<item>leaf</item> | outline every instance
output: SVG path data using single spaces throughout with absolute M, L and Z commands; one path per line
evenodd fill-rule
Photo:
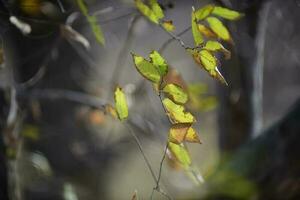
M 208 38 L 215 38 L 217 37 L 216 34 L 207 27 L 205 25 L 199 24 L 198 24 L 198 29 L 202 34 Z
M 17 2 L 20 4 L 18 6 L 22 11 L 23 12 L 28 15 L 33 16 L 35 16 L 41 14 L 41 7 L 42 2 L 39 0 L 22 0 Z
M 118 116 L 119 119 L 122 120 L 126 119 L 128 116 L 128 108 L 127 104 L 126 97 L 121 88 L 119 87 L 117 87 L 115 91 L 115 96 L 114 94 L 115 99 L 115 103 L 116 109 Z
M 106 104 L 105 107 L 105 113 L 109 113 L 113 118 L 117 119 L 118 117 L 117 111 L 116 110 L 112 105 L 108 104 Z
M 202 44 L 204 42 L 203 37 L 201 33 L 198 28 L 194 11 L 193 10 L 191 18 L 192 32 L 196 47 L 197 46 L 198 46 Z
M 159 19 L 153 10 L 152 10 L 145 4 L 140 0 L 135 0 L 135 4 L 138 10 L 152 22 L 156 24 L 159 24 Z
M 220 20 L 215 17 L 209 17 L 206 19 L 211 29 L 216 33 L 218 37 L 226 41 L 232 42 L 231 41 L 231 37 L 228 30 L 223 24 Z
M 224 53 L 226 59 L 229 59 L 231 56 L 231 52 L 225 48 L 224 47 L 222 44 L 217 41 L 207 41 L 204 47 L 204 49 L 215 52 L 218 51 L 220 51 Z
M 157 70 L 160 74 L 160 76 L 165 76 L 168 72 L 168 66 L 164 58 L 156 51 L 152 51 L 149 56 L 151 60 L 151 63 L 155 65 L 154 66 L 158 69 Z
M 162 19 L 164 16 L 163 10 L 162 10 L 160 6 L 157 2 L 157 0 L 149 0 L 149 4 L 153 12 L 154 12 L 158 19 Z
M 179 144 L 183 142 L 186 136 L 188 131 L 192 124 L 190 123 L 182 123 L 178 124 L 173 124 L 170 129 L 169 132 L 169 141 L 174 143 Z
M 187 112 L 184 111 L 184 107 L 175 103 L 171 100 L 169 98 L 165 98 L 163 101 L 163 104 L 166 109 L 171 120 L 174 124 L 179 123 L 191 123 L 195 122 L 195 118 L 194 117 L 191 113 Z
M 182 104 L 186 103 L 188 99 L 188 96 L 181 87 L 175 84 L 168 84 L 163 88 L 163 92 L 165 92 L 173 101 L 177 103 Z
M 141 75 L 150 81 L 154 83 L 159 83 L 161 78 L 160 72 L 157 69 L 154 64 L 148 61 L 142 57 L 134 54 L 132 53 L 134 63 L 137 69 Z
M 190 127 L 187 132 L 185 136 L 184 141 L 192 143 L 201 143 L 201 142 L 197 133 L 194 128 Z
M 171 32 L 175 30 L 175 26 L 174 26 L 172 21 L 170 20 L 166 21 L 163 21 L 162 25 L 166 31 L 167 30 L 169 32 Z
M 237 20 L 244 16 L 245 15 L 238 12 L 227 8 L 217 6 L 213 8 L 212 14 L 216 15 L 225 19 L 232 20 Z
M 102 32 L 101 27 L 99 25 L 95 16 L 90 16 L 88 12 L 88 10 L 85 4 L 84 0 L 77 0 L 77 3 L 81 11 L 86 18 L 89 24 L 96 39 L 96 41 L 103 45 L 105 45 L 105 41 L 104 36 Z
M 207 5 L 195 11 L 195 16 L 197 20 L 198 21 L 202 20 L 209 16 L 212 12 L 214 10 L 214 6 L 210 4 L 208 5 Z
M 177 144 L 170 142 L 168 144 L 168 149 L 170 152 L 179 163 L 181 163 L 185 169 L 189 168 L 189 167 L 191 164 L 191 159 L 189 153 L 184 145 L 185 144 Z
M 193 49 L 189 49 L 189 50 L 192 54 L 195 61 L 203 67 L 212 77 L 217 79 L 218 80 L 222 83 L 228 85 L 225 79 L 219 71 L 217 67 L 217 59 L 207 50 L 200 50 L 200 51 Z
M 39 140 L 40 136 L 40 132 L 38 126 L 27 124 L 25 124 L 21 132 L 21 135 L 25 138 L 35 141 Z

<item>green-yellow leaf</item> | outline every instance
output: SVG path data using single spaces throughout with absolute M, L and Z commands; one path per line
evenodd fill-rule
M 225 48 L 224 47 L 222 44 L 217 41 L 207 41 L 204 47 L 204 49 L 215 52 L 218 51 L 220 51 L 224 53 L 226 59 L 229 59 L 231 56 L 231 52 L 229 51 Z
M 197 133 L 194 128 L 190 127 L 187 131 L 187 132 L 184 138 L 184 141 L 192 143 L 201 143 L 201 142 Z
M 163 92 L 164 92 L 175 102 L 179 104 L 183 104 L 187 102 L 188 98 L 188 96 L 181 87 L 175 84 L 168 84 L 163 88 Z
M 185 138 L 190 127 L 191 127 L 191 123 L 182 123 L 178 124 L 173 124 L 170 129 L 169 132 L 169 141 L 174 143 L 179 144 L 183 142 Z
M 149 56 L 153 65 L 157 68 L 157 70 L 160 74 L 161 76 L 165 76 L 168 72 L 168 66 L 164 58 L 156 51 L 152 51 Z
M 191 20 L 192 32 L 196 47 L 197 46 L 198 46 L 202 44 L 204 42 L 203 37 L 201 33 L 198 28 L 198 24 L 197 24 L 195 15 L 194 10 L 191 15 L 192 15 L 191 18 Z
M 211 29 L 215 32 L 218 37 L 226 41 L 231 41 L 231 37 L 228 30 L 220 20 L 215 17 L 209 17 L 206 19 Z
M 215 33 L 210 30 L 209 28 L 204 25 L 200 24 L 198 24 L 198 28 L 201 33 L 208 38 L 215 38 L 217 37 Z
M 181 165 L 186 169 L 190 167 L 191 163 L 191 159 L 189 153 L 184 145 L 185 144 L 177 144 L 170 142 L 168 144 L 168 149 L 170 152 Z
M 238 12 L 227 8 L 217 6 L 213 8 L 212 14 L 213 14 L 226 19 L 231 20 L 237 20 L 244 16 L 244 15 Z
M 115 105 L 117 113 L 119 119 L 122 120 L 126 119 L 128 116 L 128 108 L 127 104 L 126 97 L 121 88 L 119 87 L 117 87 L 115 91 L 115 96 L 114 94 L 115 101 Z
M 97 42 L 104 45 L 105 43 L 104 35 L 103 34 L 100 26 L 97 21 L 97 18 L 94 16 L 90 16 L 88 12 L 88 9 L 85 4 L 84 0 L 77 0 L 77 5 L 78 3 L 79 8 L 82 13 L 86 18 L 90 26 L 95 37 Z
M 151 9 L 145 4 L 140 0 L 135 0 L 135 4 L 138 10 L 152 22 L 156 24 L 159 24 L 159 18 L 152 9 Z
M 195 11 L 195 16 L 197 20 L 198 21 L 202 20 L 209 16 L 212 12 L 214 10 L 214 6 L 209 4 L 210 5 L 207 5 Z
M 170 20 L 166 21 L 163 21 L 162 25 L 166 31 L 167 30 L 169 32 L 171 32 L 175 30 L 175 26 L 174 26 L 172 21 Z
M 161 78 L 160 72 L 157 69 L 154 64 L 150 62 L 142 57 L 134 54 L 132 54 L 134 63 L 137 69 L 140 73 L 143 76 L 147 79 L 154 83 L 159 83 Z
M 181 123 L 191 123 L 195 122 L 195 120 L 194 116 L 190 113 L 185 111 L 184 107 L 175 103 L 171 100 L 169 98 L 165 98 L 163 101 L 163 104 L 167 111 L 167 113 L 171 120 L 174 124 Z
M 153 12 L 154 12 L 158 19 L 162 19 L 164 16 L 163 10 L 162 10 L 160 6 L 157 2 L 157 0 L 149 0 L 149 4 Z

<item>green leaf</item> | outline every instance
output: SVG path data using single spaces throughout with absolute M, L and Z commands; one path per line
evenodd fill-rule
M 157 69 L 161 76 L 165 76 L 168 72 L 168 66 L 164 58 L 156 51 L 152 51 L 149 56 L 151 60 L 151 61 L 153 64 Z
M 145 4 L 140 0 L 135 0 L 135 4 L 138 10 L 152 22 L 156 24 L 159 24 L 159 19 L 153 10 L 152 10 Z
M 162 19 L 164 16 L 163 10 L 162 10 L 160 6 L 157 2 L 157 0 L 149 0 L 149 4 L 153 12 L 154 12 L 158 19 Z
M 97 21 L 97 18 L 95 16 L 91 16 L 89 15 L 88 10 L 85 4 L 84 0 L 77 0 L 77 5 L 78 3 L 79 8 L 84 16 L 85 16 L 89 24 L 96 39 L 98 43 L 105 45 L 105 41 L 104 36 L 102 32 L 101 28 Z
M 182 164 L 185 168 L 186 170 L 191 164 L 191 159 L 189 154 L 186 148 L 183 144 L 177 144 L 170 142 L 168 144 L 168 149 L 180 164 Z
M 179 104 L 183 104 L 187 102 L 188 98 L 188 96 L 181 87 L 175 84 L 168 84 L 163 88 L 163 92 L 164 92 L 175 102 Z
M 211 29 L 216 33 L 218 37 L 226 41 L 231 41 L 231 37 L 228 30 L 220 20 L 215 17 L 209 17 L 206 19 Z
M 201 142 L 197 133 L 194 128 L 190 127 L 187 131 L 186 135 L 185 136 L 184 141 L 192 143 L 201 143 Z
M 214 6 L 209 4 L 209 5 L 204 6 L 204 7 L 199 9 L 195 11 L 195 16 L 197 20 L 198 21 L 202 20 L 209 16 L 212 12 L 214 10 Z
M 128 116 L 128 108 L 127 104 L 126 97 L 121 88 L 119 87 L 117 87 L 115 91 L 115 96 L 114 94 L 115 101 L 115 105 L 117 113 L 119 119 L 122 120 L 126 119 Z
M 232 10 L 231 10 L 227 8 L 217 6 L 213 8 L 212 14 L 213 14 L 226 19 L 231 20 L 237 20 L 244 16 L 244 14 L 242 14 L 236 11 Z
M 175 26 L 174 26 L 172 21 L 170 20 L 166 21 L 163 21 L 162 25 L 166 31 L 167 30 L 169 32 L 171 32 L 175 30 Z
M 203 37 L 201 33 L 198 28 L 194 11 L 193 10 L 191 18 L 192 32 L 196 47 L 197 46 L 198 46 L 202 44 L 204 42 Z
M 171 120 L 173 124 L 180 123 L 192 123 L 196 121 L 194 117 L 191 113 L 185 111 L 184 107 L 175 103 L 171 100 L 169 98 L 165 98 L 163 101 L 163 104 L 165 108 L 167 111 L 167 113 Z
M 150 81 L 154 83 L 159 83 L 161 78 L 160 72 L 157 69 L 154 64 L 150 62 L 142 57 L 134 54 L 132 53 L 134 63 L 136 67 L 140 74 Z
M 220 51 L 224 53 L 226 59 L 229 59 L 231 56 L 231 52 L 225 48 L 224 47 L 222 44 L 217 41 L 207 41 L 204 47 L 204 49 L 215 52 Z

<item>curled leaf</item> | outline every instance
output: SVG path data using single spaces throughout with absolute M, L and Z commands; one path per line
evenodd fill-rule
M 159 72 L 161 76 L 165 76 L 168 72 L 168 66 L 164 58 L 156 51 L 152 51 L 149 56 L 151 60 L 151 63 L 156 67 L 158 72 Z
M 197 20 L 198 21 L 202 20 L 209 16 L 212 12 L 214 10 L 214 6 L 210 4 L 208 5 L 207 5 L 195 11 L 195 16 Z
M 156 14 L 156 13 L 140 0 L 135 0 L 135 4 L 138 10 L 152 22 L 156 24 L 159 24 L 159 18 Z
M 119 119 L 122 120 L 126 119 L 128 116 L 128 108 L 125 94 L 124 93 L 120 87 L 117 87 L 115 91 L 115 96 L 114 94 L 115 101 L 115 105 L 117 113 Z
M 162 25 L 166 31 L 167 30 L 169 32 L 171 32 L 175 30 L 175 26 L 174 26 L 172 21 L 170 20 L 166 21 L 163 21 Z
M 231 56 L 231 52 L 225 48 L 224 47 L 222 44 L 217 41 L 207 41 L 204 47 L 204 49 L 208 50 L 213 52 L 220 51 L 224 53 L 226 59 L 229 59 Z
M 171 120 L 174 124 L 179 123 L 192 123 L 196 121 L 194 117 L 191 113 L 185 111 L 184 107 L 175 103 L 171 100 L 168 98 L 166 98 L 163 100 L 163 104 L 165 108 L 167 111 L 167 113 Z
M 199 31 L 196 19 L 195 12 L 193 11 L 191 15 L 191 20 L 192 32 L 195 44 L 197 46 L 201 45 L 204 41 L 203 37 L 200 31 Z
M 154 83 L 159 83 L 161 78 L 161 74 L 160 73 L 155 66 L 155 65 L 142 57 L 134 54 L 132 52 L 133 59 L 135 66 L 141 75 L 145 77 L 147 79 Z
M 168 84 L 163 88 L 163 92 L 165 92 L 173 101 L 177 103 L 182 104 L 186 103 L 188 99 L 188 96 L 181 87 L 175 84 Z
M 215 17 L 208 17 L 206 20 L 208 23 L 210 27 L 213 31 L 214 32 L 215 32 L 218 37 L 226 41 L 232 42 L 231 41 L 231 37 L 228 30 L 220 20 Z
M 244 15 L 238 12 L 227 8 L 217 6 L 213 8 L 212 14 L 216 15 L 225 19 L 232 20 L 237 20 L 244 16 Z

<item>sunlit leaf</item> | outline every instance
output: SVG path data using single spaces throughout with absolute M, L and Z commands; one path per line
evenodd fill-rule
M 191 159 L 189 153 L 186 148 L 181 142 L 181 144 L 177 144 L 170 142 L 168 144 L 168 149 L 170 152 L 176 159 L 181 165 L 187 169 L 191 164 Z
M 140 0 L 135 0 L 135 4 L 138 10 L 151 21 L 156 24 L 159 24 L 159 17 L 155 14 L 156 13 L 152 10 L 145 4 Z
M 174 143 L 179 144 L 183 142 L 186 136 L 188 131 L 192 124 L 190 123 L 182 123 L 178 124 L 173 124 L 170 129 L 169 132 L 169 141 Z
M 198 28 L 201 33 L 208 38 L 215 38 L 217 37 L 215 33 L 209 29 L 209 28 L 202 24 L 198 24 Z
M 213 8 L 212 14 L 213 14 L 226 19 L 231 20 L 235 20 L 239 19 L 244 16 L 244 15 L 236 11 L 232 10 L 231 10 L 227 8 L 217 6 Z
M 189 52 L 191 52 L 195 61 L 203 67 L 212 77 L 217 79 L 218 80 L 222 83 L 228 85 L 225 79 L 219 71 L 217 67 L 217 65 L 218 63 L 216 58 L 207 50 L 201 50 L 199 51 L 195 49 L 189 49 Z
M 175 103 L 171 100 L 169 98 L 165 98 L 163 101 L 163 104 L 167 111 L 169 116 L 173 123 L 191 123 L 195 122 L 195 120 L 194 116 L 190 113 L 185 111 L 184 107 Z
M 216 33 L 218 37 L 226 41 L 231 41 L 231 37 L 228 30 L 220 20 L 215 17 L 209 17 L 206 19 L 211 29 Z
M 139 71 L 142 76 L 151 81 L 155 83 L 159 83 L 161 78 L 160 72 L 157 69 L 154 64 L 150 62 L 142 57 L 134 54 L 132 54 L 134 63 L 138 71 Z
M 126 97 L 121 88 L 119 87 L 117 87 L 115 91 L 115 96 L 114 94 L 116 110 L 118 115 L 118 118 L 121 120 L 123 120 L 127 118 L 128 116 L 128 108 L 127 104 Z
M 185 136 L 184 141 L 194 143 L 201 143 L 198 135 L 194 128 L 190 127 L 187 131 L 186 135 Z
M 209 16 L 212 12 L 214 10 L 214 6 L 212 5 L 207 5 L 195 11 L 195 16 L 197 20 L 198 21 L 202 20 Z
M 162 10 L 160 6 L 157 2 L 157 0 L 149 0 L 149 4 L 153 12 L 154 12 L 158 19 L 162 19 L 164 16 L 163 10 Z
M 175 26 L 174 26 L 172 21 L 170 20 L 166 21 L 163 21 L 162 24 L 165 29 L 170 32 L 174 31 L 175 30 Z
M 87 8 L 85 3 L 84 0 L 77 0 L 77 3 L 82 13 L 86 18 L 90 26 L 95 37 L 97 42 L 104 45 L 105 43 L 104 35 L 103 34 L 100 26 L 97 21 L 97 18 L 94 16 L 90 16 L 88 12 L 88 8 Z
M 163 89 L 163 90 L 173 101 L 177 103 L 182 104 L 186 103 L 188 99 L 188 96 L 181 87 L 175 84 L 167 84 Z
M 224 53 L 226 59 L 229 59 L 231 56 L 231 52 L 225 48 L 224 47 L 222 44 L 217 41 L 207 41 L 204 47 L 204 49 L 215 52 L 218 51 L 220 51 Z
M 160 74 L 161 76 L 165 76 L 168 72 L 168 66 L 164 58 L 156 51 L 152 51 L 149 56 L 151 60 L 151 61 L 157 69 L 157 70 Z
M 194 11 L 193 11 L 191 15 L 191 20 L 192 32 L 194 40 L 196 46 L 198 46 L 202 44 L 204 42 L 203 37 L 201 33 L 198 28 Z

